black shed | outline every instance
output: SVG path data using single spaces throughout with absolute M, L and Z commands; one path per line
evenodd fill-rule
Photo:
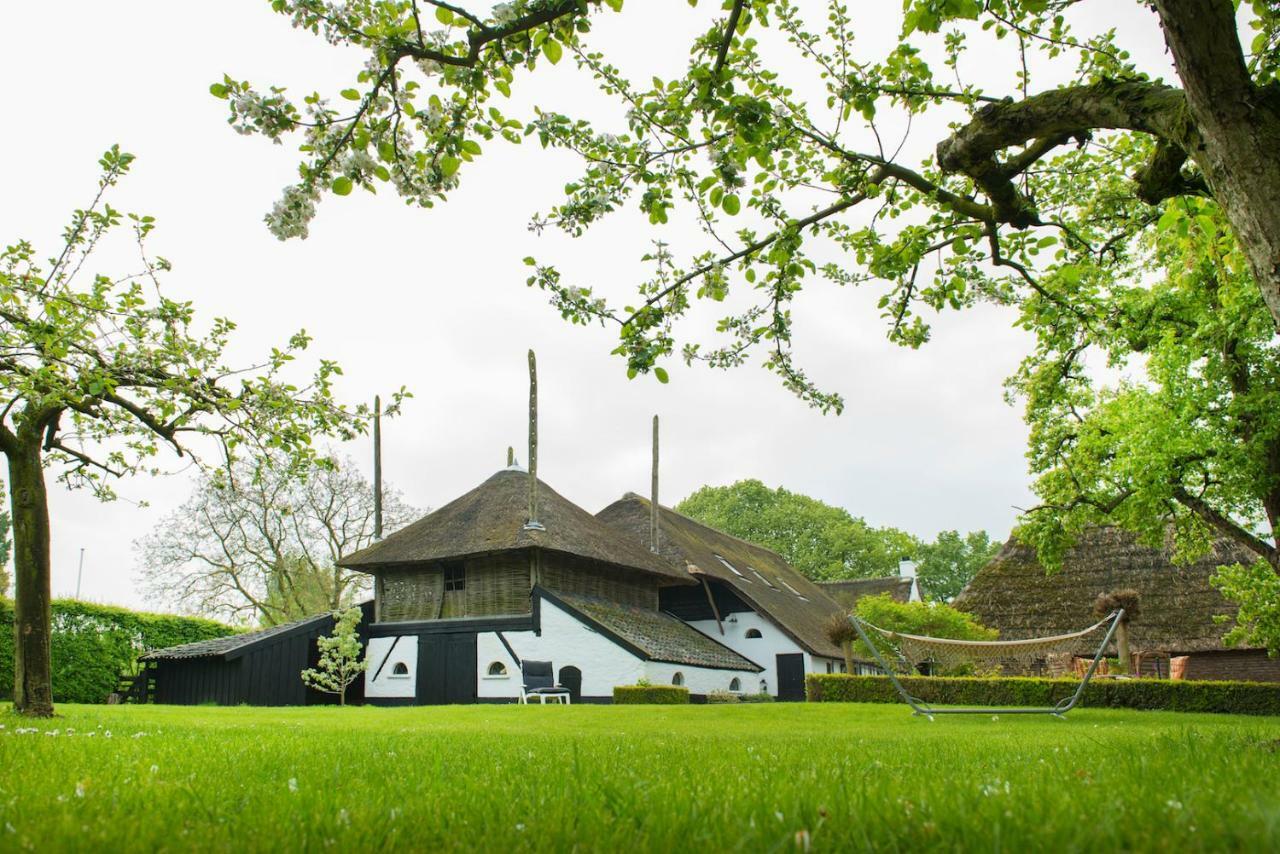
M 149 669 L 153 686 L 148 699 L 161 704 L 190 705 L 199 704 L 281 706 L 337 703 L 337 696 L 309 689 L 301 680 L 301 671 L 318 664 L 319 654 L 316 639 L 331 633 L 334 626 L 333 616 L 327 613 L 263 630 L 201 641 L 145 653 L 139 660 Z M 347 689 L 347 703 L 363 702 L 363 679 L 358 679 Z M 368 643 L 363 630 L 372 618 L 372 602 L 361 604 L 364 615 L 361 625 L 362 642 Z

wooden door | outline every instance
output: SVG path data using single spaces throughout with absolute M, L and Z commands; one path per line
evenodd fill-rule
M 416 698 L 418 704 L 432 705 L 474 703 L 476 699 L 476 686 L 477 646 L 475 633 L 468 634 L 419 635 Z
M 778 685 L 778 701 L 805 701 L 805 693 L 804 654 L 778 654 L 776 658 Z

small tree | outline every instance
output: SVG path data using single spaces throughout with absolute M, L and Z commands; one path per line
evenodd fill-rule
M 307 686 L 326 693 L 337 694 L 340 705 L 345 705 L 345 691 L 367 667 L 367 661 L 362 656 L 362 646 L 358 638 L 357 629 L 362 617 L 361 608 L 356 606 L 343 611 L 334 611 L 335 626 L 331 635 L 317 639 L 317 645 L 320 651 L 319 668 L 309 668 L 301 672 L 301 678 Z
M 853 645 L 858 639 L 857 632 L 846 613 L 840 612 L 831 615 L 825 628 L 828 639 L 834 644 L 841 648 L 845 663 L 846 673 L 852 674 L 854 670 L 853 659 Z
M 1140 595 L 1136 589 L 1122 589 L 1098 595 L 1093 606 L 1097 616 L 1106 616 L 1122 608 L 1124 614 L 1116 628 L 1115 639 L 1118 656 L 1118 671 L 1127 674 L 1131 663 L 1131 656 L 1128 630 L 1130 622 L 1140 616 Z

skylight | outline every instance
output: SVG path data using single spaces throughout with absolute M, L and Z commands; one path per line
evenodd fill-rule
M 757 570 L 751 567 L 747 568 L 763 583 L 771 589 L 777 589 L 770 581 Z
M 806 597 L 801 594 L 793 587 L 784 580 L 780 580 L 783 585 L 792 593 L 796 596 L 803 601 L 809 601 Z
M 717 553 L 715 557 L 736 576 L 744 579 L 749 582 L 744 575 L 725 558 Z

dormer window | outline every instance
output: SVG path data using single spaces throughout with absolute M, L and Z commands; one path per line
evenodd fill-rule
M 444 566 L 444 586 L 443 588 L 445 592 L 456 592 L 465 590 L 466 574 L 464 565 L 460 563 L 451 563 Z
M 728 569 L 736 576 L 750 582 L 747 578 L 723 556 L 716 554 L 715 557 Z

